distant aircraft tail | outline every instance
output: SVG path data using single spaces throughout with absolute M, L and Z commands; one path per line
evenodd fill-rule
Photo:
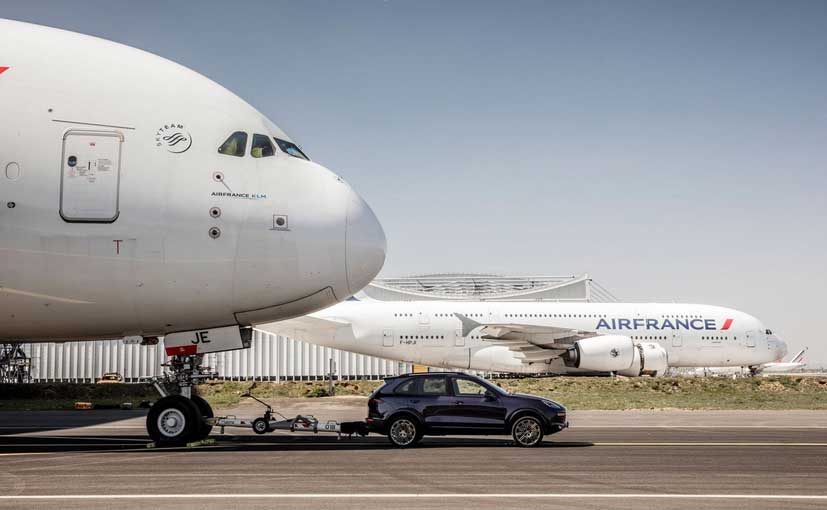
M 806 346 L 805 348 L 798 352 L 791 360 L 792 363 L 800 363 L 804 362 L 804 355 L 807 349 Z

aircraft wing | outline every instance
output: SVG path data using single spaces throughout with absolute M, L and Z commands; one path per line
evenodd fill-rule
M 501 345 L 505 346 L 524 362 L 547 361 L 558 357 L 576 341 L 583 338 L 598 336 L 595 331 L 584 331 L 561 327 L 512 323 L 481 323 L 455 312 L 455 316 L 462 322 L 462 335 L 466 336 L 478 328 L 483 340 L 494 345 Z
M 256 325 L 255 328 L 263 331 L 296 339 L 305 340 L 308 333 L 328 333 L 333 334 L 339 327 L 351 325 L 346 321 L 338 319 L 316 317 L 309 315 L 285 320 L 263 324 Z

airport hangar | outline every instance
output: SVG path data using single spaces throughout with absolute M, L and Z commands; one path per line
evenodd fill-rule
M 392 278 L 377 278 L 360 293 L 361 297 L 384 301 L 447 300 L 598 302 L 615 302 L 618 298 L 586 274 L 575 276 L 506 276 L 487 274 L 432 274 Z M 346 352 L 255 330 L 250 349 L 206 354 L 204 363 L 218 372 L 219 379 L 272 381 L 324 379 L 330 370 L 332 359 L 337 379 L 375 379 L 412 371 L 412 364 Z M 41 343 L 23 344 L 21 350 L 27 359 L 8 360 L 15 365 L 27 364 L 28 380 L 34 382 L 92 382 L 106 373 L 120 373 L 126 382 L 134 382 L 161 374 L 161 364 L 167 361 L 162 342 L 154 346 L 142 346 L 137 339 L 60 343 Z M 10 372 L 4 366 L 0 366 L 0 375 Z

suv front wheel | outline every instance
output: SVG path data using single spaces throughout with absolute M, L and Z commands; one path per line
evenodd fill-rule
M 512 426 L 512 436 L 517 446 L 524 447 L 533 447 L 539 445 L 542 441 L 544 433 L 540 420 L 533 416 L 525 415 L 516 419 Z
M 387 429 L 387 434 L 390 441 L 394 446 L 404 448 L 411 447 L 418 443 L 422 436 L 422 428 L 418 421 L 411 417 L 407 416 L 400 416 L 392 420 Z

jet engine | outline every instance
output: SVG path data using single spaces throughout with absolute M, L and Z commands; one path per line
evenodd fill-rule
M 629 337 L 620 335 L 606 335 L 588 338 L 578 341 L 561 356 L 566 366 L 599 372 L 615 372 L 630 369 L 633 365 L 637 351 L 633 342 Z
M 634 359 L 631 367 L 625 370 L 618 371 L 618 374 L 632 377 L 645 375 L 654 377 L 665 375 L 668 368 L 667 352 L 661 345 L 653 342 L 642 342 L 635 344 Z

